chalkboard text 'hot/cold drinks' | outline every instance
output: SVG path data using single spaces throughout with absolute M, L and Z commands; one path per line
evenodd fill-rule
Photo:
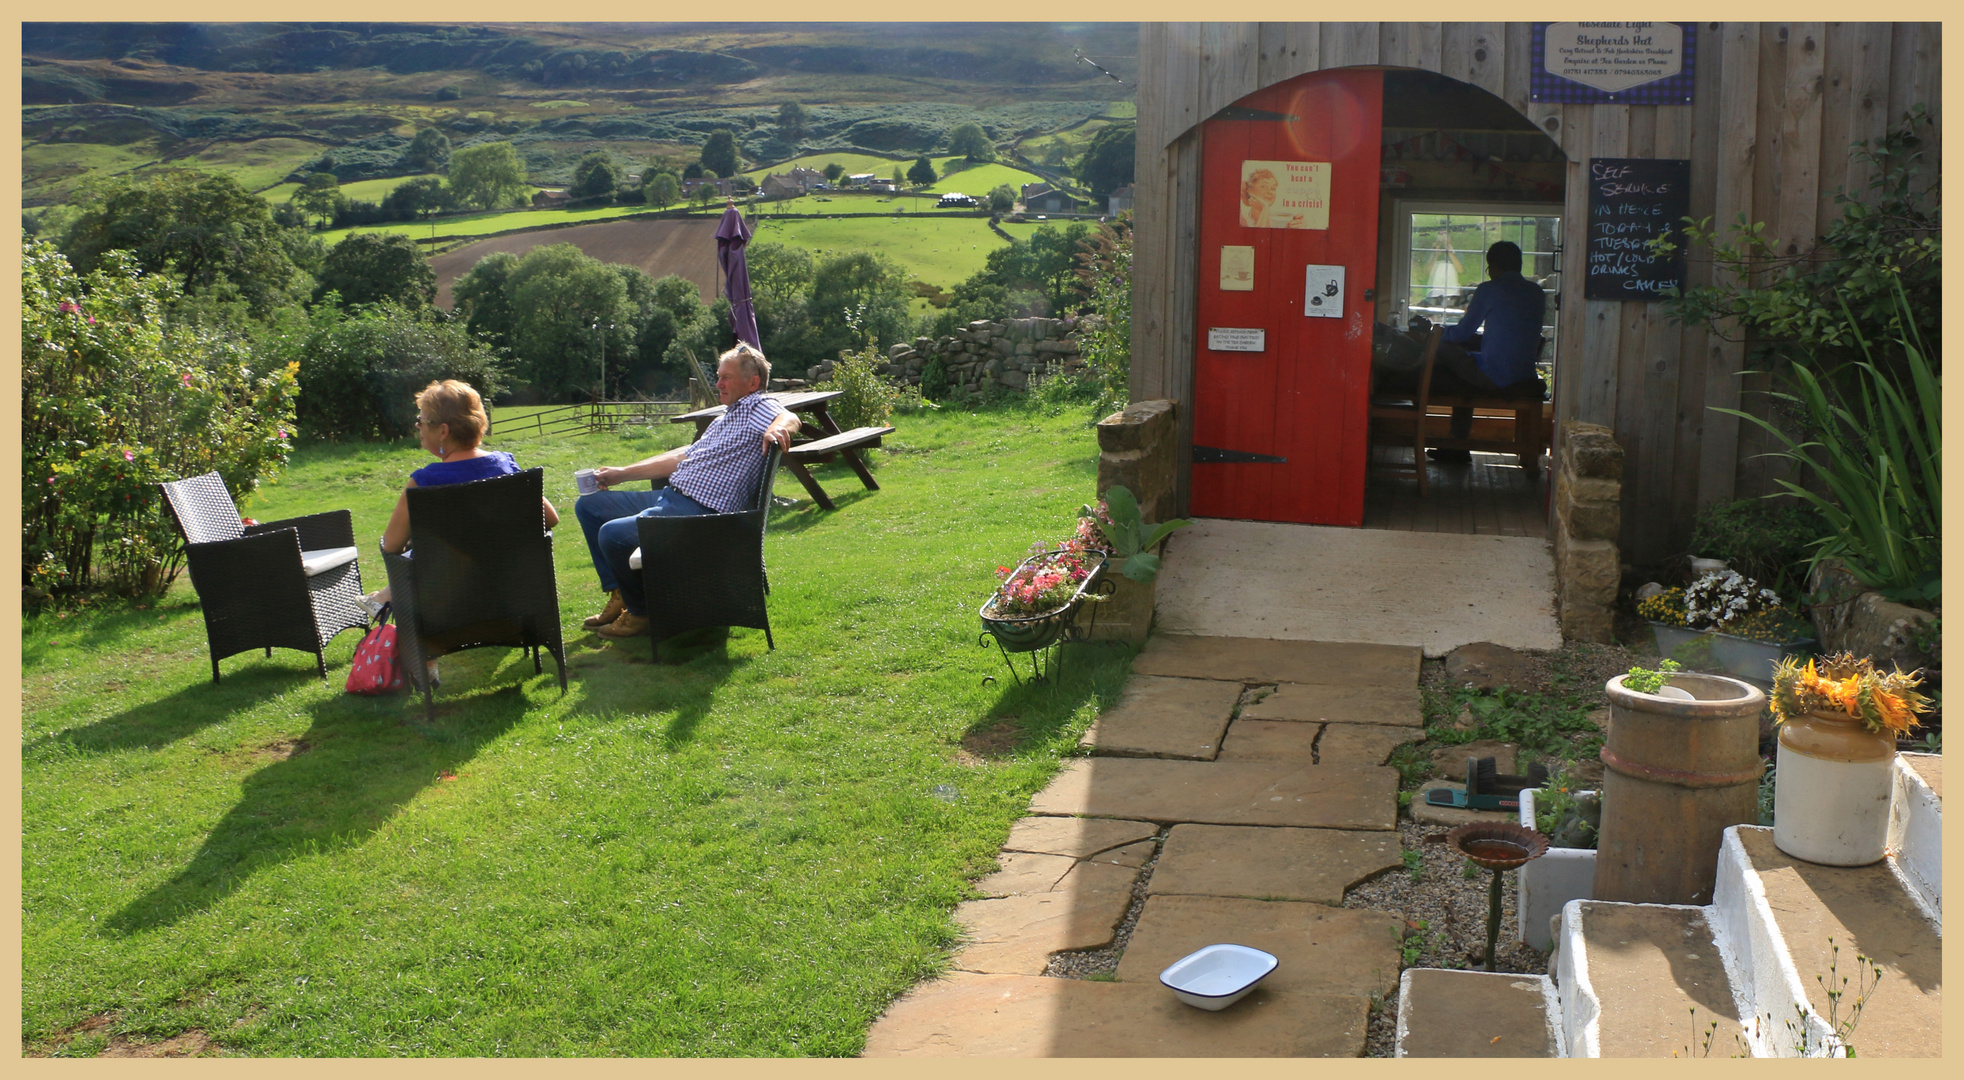
M 1665 292 L 1682 287 L 1685 262 L 1681 248 L 1670 257 L 1658 258 L 1650 248 L 1651 241 L 1676 231 L 1689 209 L 1690 161 L 1674 159 L 1598 159 L 1589 160 L 1589 221 L 1585 286 L 1586 300 L 1660 300 Z

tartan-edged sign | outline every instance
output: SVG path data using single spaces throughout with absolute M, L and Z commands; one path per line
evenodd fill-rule
M 1676 105 L 1692 103 L 1695 67 L 1696 23 L 1617 22 L 1532 23 L 1531 100 L 1535 102 Z

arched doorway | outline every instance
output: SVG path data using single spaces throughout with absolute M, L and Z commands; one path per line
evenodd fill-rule
M 1348 68 L 1309 73 L 1246 96 L 1202 125 L 1194 375 L 1192 510 L 1195 515 L 1302 523 L 1459 531 L 1520 531 L 1539 519 L 1538 482 L 1508 459 L 1518 475 L 1499 477 L 1512 506 L 1487 505 L 1485 516 L 1440 509 L 1475 497 L 1494 505 L 1497 455 L 1429 466 L 1437 499 L 1418 500 L 1415 483 L 1368 481 L 1366 412 L 1374 342 L 1415 315 L 1452 323 L 1484 273 L 1484 250 L 1495 239 L 1515 240 L 1528 255 L 1526 271 L 1550 291 L 1544 374 L 1551 378 L 1565 161 L 1554 141 L 1491 92 L 1429 72 L 1406 69 Z M 1513 421 L 1496 415 L 1475 419 L 1482 429 Z

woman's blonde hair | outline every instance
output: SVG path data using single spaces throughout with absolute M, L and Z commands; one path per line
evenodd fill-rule
M 739 343 L 719 356 L 719 367 L 722 362 L 735 361 L 738 371 L 747 376 L 753 376 L 760 380 L 760 386 L 769 388 L 771 365 L 762 353 L 744 341 Z
M 432 382 L 417 395 L 415 400 L 426 426 L 448 425 L 450 437 L 467 449 L 475 448 L 488 430 L 489 420 L 477 391 L 467 383 L 455 379 Z
M 1254 185 L 1263 180 L 1277 181 L 1274 173 L 1270 170 L 1264 168 L 1254 171 L 1244 182 L 1242 188 L 1242 197 L 1245 202 L 1254 192 Z

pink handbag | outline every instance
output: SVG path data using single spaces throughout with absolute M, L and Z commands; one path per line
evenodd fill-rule
M 370 630 L 357 647 L 346 684 L 346 692 L 364 695 L 383 695 L 401 691 L 405 684 L 397 654 L 397 627 L 389 623 L 391 612 L 389 606 L 384 606 L 374 629 Z

